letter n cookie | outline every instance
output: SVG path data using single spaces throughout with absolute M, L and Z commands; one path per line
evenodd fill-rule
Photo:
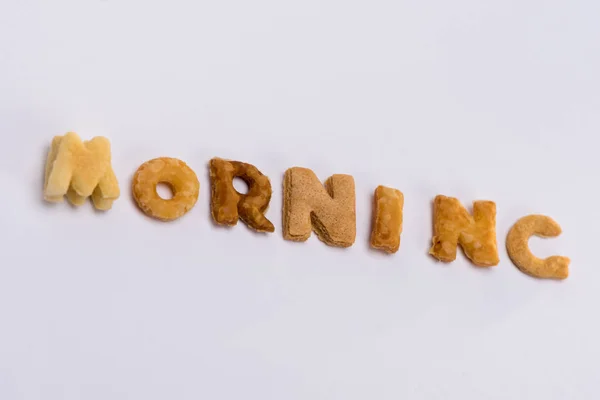
M 283 226 L 283 235 L 286 240 L 299 241 L 307 240 L 313 230 L 320 239 L 328 245 L 340 247 L 348 247 L 354 244 L 356 233 L 355 188 L 353 176 L 337 174 L 327 179 L 324 187 L 312 170 L 304 168 L 294 167 L 287 170 L 284 177 Z
M 499 263 L 495 229 L 496 221 L 496 206 L 494 202 L 488 201 L 474 201 L 472 216 L 461 204 L 458 199 L 439 195 L 434 199 L 433 216 L 433 236 L 430 254 L 437 259 L 444 262 L 450 262 L 456 260 L 457 246 L 461 246 L 465 254 L 475 265 L 485 267 L 494 266 Z

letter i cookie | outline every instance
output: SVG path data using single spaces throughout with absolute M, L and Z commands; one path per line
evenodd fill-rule
M 403 213 L 404 198 L 403 193 L 395 189 L 383 186 L 378 186 L 374 192 L 373 205 L 373 215 L 371 239 L 370 240 L 371 247 L 390 253 L 394 253 L 398 251 L 400 244 L 400 236 L 402 231 Z

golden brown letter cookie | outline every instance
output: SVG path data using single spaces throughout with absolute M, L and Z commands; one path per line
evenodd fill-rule
M 311 236 L 311 228 L 322 241 L 331 246 L 348 247 L 354 243 L 356 234 L 355 189 L 353 176 L 340 174 L 332 175 L 325 183 L 325 188 L 311 170 L 298 167 L 294 167 L 287 170 L 284 177 L 283 223 L 283 235 L 286 240 L 299 241 L 305 241 Z
M 499 261 L 496 238 L 495 226 L 496 207 L 494 202 L 488 201 L 475 201 L 473 207 L 473 216 L 461 205 L 458 199 L 439 195 L 435 197 L 433 214 L 434 224 L 434 234 L 430 251 L 431 255 L 441 261 L 448 262 L 455 261 L 458 243 L 463 249 L 465 254 L 475 265 L 485 267 L 498 265 Z
M 400 237 L 402 230 L 404 197 L 401 191 L 383 186 L 378 186 L 375 191 L 374 196 L 374 203 L 372 229 L 370 243 L 373 248 L 382 250 L 388 253 L 394 253 L 398 251 L 400 244 Z
M 545 278 L 564 279 L 568 277 L 570 260 L 568 257 L 558 256 L 552 256 L 545 259 L 541 259 L 534 256 L 529 249 L 528 244 L 528 240 L 533 234 L 542 237 L 555 237 L 561 234 L 561 228 L 554 220 L 546 216 L 540 215 L 529 215 L 518 220 L 509 231 L 506 243 L 508 254 L 513 263 L 523 272 L 532 276 L 540 278 Z
M 199 182 L 194 171 L 181 160 L 173 158 L 162 157 L 150 160 L 141 165 L 134 175 L 132 185 L 133 196 L 142 211 L 152 217 L 164 221 L 170 221 L 179 218 L 192 209 L 198 199 L 199 191 Z M 156 188 L 158 183 L 166 183 L 172 190 L 174 196 L 170 199 L 163 199 L 158 194 Z
M 269 179 L 251 164 L 235 161 L 229 161 L 214 157 L 210 162 L 211 192 L 211 209 L 213 218 L 217 223 L 231 226 L 236 225 L 239 218 L 251 228 L 260 232 L 274 232 L 274 226 L 264 215 L 270 202 L 272 191 Z M 237 177 L 241 178 L 248 186 L 247 194 L 242 194 L 236 191 L 232 180 Z
M 102 210 L 107 210 L 111 208 L 114 201 L 119 197 L 120 193 L 118 182 L 111 165 L 111 153 L 110 142 L 105 137 L 95 137 L 89 141 L 82 142 L 79 136 L 75 133 L 70 132 L 63 136 L 57 136 L 53 139 L 46 163 L 44 189 L 44 200 L 51 202 L 61 202 L 64 196 L 73 204 L 78 206 L 84 203 L 87 198 L 91 196 L 95 208 Z

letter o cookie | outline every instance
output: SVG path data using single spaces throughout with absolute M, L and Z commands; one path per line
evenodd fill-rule
M 149 216 L 164 221 L 171 221 L 179 218 L 192 209 L 198 199 L 199 191 L 199 181 L 194 171 L 183 161 L 173 158 L 162 157 L 147 161 L 139 167 L 134 175 L 132 185 L 133 195 L 140 209 Z M 157 186 L 160 182 L 170 185 L 174 196 L 170 199 L 162 199 L 157 192 Z

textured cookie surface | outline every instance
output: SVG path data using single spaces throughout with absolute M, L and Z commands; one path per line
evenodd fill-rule
M 219 158 L 213 158 L 210 162 L 211 194 L 211 211 L 213 219 L 219 224 L 232 226 L 237 224 L 238 218 L 254 230 L 261 232 L 274 232 L 274 225 L 263 215 L 268 208 L 272 193 L 272 189 L 269 179 L 264 175 L 253 165 L 241 162 L 224 160 Z M 238 193 L 233 184 L 233 180 L 236 176 L 248 184 L 248 190 L 246 194 Z
M 111 165 L 111 153 L 110 142 L 105 137 L 95 137 L 89 141 L 82 142 L 76 133 L 70 132 L 62 136 L 54 136 L 48 155 L 45 168 L 44 193 L 44 200 L 51 202 L 61 202 L 64 196 L 73 204 L 77 206 L 82 205 L 90 195 L 94 205 L 98 210 L 107 210 L 111 208 L 113 203 L 120 195 L 119 185 Z
M 444 262 L 455 261 L 458 243 L 462 248 L 465 254 L 475 265 L 485 267 L 498 265 L 499 261 L 496 238 L 496 208 L 495 203 L 488 201 L 474 201 L 473 206 L 473 216 L 462 206 L 458 199 L 439 195 L 434 199 L 433 224 L 434 232 L 430 254 L 437 259 Z
M 195 173 L 185 162 L 175 158 L 162 157 L 150 160 L 141 165 L 134 175 L 132 183 L 132 190 L 134 198 L 140 209 L 149 216 L 164 221 L 170 221 L 179 218 L 189 211 L 196 203 L 199 193 L 199 182 Z M 171 187 L 173 194 L 172 199 L 164 199 L 159 196 L 156 188 L 159 183 L 165 183 Z
M 558 256 L 552 256 L 545 259 L 541 259 L 533 255 L 530 250 L 528 244 L 529 238 L 533 235 L 544 237 L 555 237 L 561 234 L 561 229 L 558 223 L 549 217 L 542 215 L 529 215 L 518 220 L 509 231 L 506 242 L 507 251 L 512 262 L 523 272 L 529 275 L 540 278 L 559 279 L 564 279 L 568 277 L 570 260 L 568 257 Z
M 404 196 L 399 190 L 383 186 L 378 186 L 374 192 L 373 205 L 373 214 L 372 229 L 370 241 L 371 247 L 382 250 L 389 253 L 394 253 L 398 251 L 400 244 L 400 237 L 402 230 Z
M 322 241 L 331 246 L 348 247 L 354 244 L 356 233 L 355 188 L 353 176 L 348 175 L 336 174 L 327 179 L 324 187 L 312 170 L 304 168 L 294 167 L 287 170 L 284 176 L 283 233 L 285 240 L 304 241 L 308 239 L 312 229 Z

